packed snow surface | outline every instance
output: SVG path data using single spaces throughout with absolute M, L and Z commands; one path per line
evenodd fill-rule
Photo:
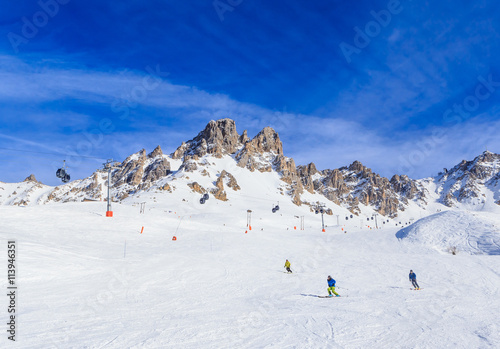
M 488 214 L 477 212 L 472 213 L 464 211 L 445 211 L 429 216 L 418 221 L 410 226 L 399 231 L 396 235 L 399 238 L 404 239 L 443 251 L 447 251 L 453 248 L 458 252 L 465 252 L 471 254 L 481 254 L 500 255 L 500 226 L 497 221 L 492 220 L 488 218 Z
M 410 228 L 407 239 L 397 239 L 397 227 L 374 230 L 332 225 L 336 217 L 325 216 L 328 226 L 325 233 L 321 232 L 321 217 L 284 202 L 276 214 L 271 213 L 271 203 L 248 200 L 225 205 L 212 198 L 204 205 L 198 204 L 199 194 L 194 194 L 183 203 L 159 198 L 146 200 L 145 214 L 134 201 L 113 205 L 114 217 L 105 217 L 106 203 L 74 203 L 21 207 L 0 207 L 0 235 L 5 271 L 7 261 L 7 241 L 15 239 L 17 247 L 17 332 L 15 344 L 7 339 L 7 313 L 3 310 L 1 347 L 37 348 L 500 348 L 500 331 L 498 317 L 500 306 L 500 258 L 496 255 L 460 253 L 456 255 L 435 251 L 436 242 L 428 244 L 425 219 L 414 233 Z M 316 296 L 327 294 L 327 275 L 336 279 L 339 298 L 325 299 Z M 430 219 L 430 229 L 455 217 L 444 213 Z M 409 269 L 414 269 L 422 291 L 410 290 Z M 252 210 L 252 231 L 246 227 L 247 208 Z M 305 230 L 299 230 L 297 215 L 305 215 Z M 293 274 L 284 273 L 285 258 L 290 261 Z M 2 277 L 3 291 L 7 289 L 7 274 Z M 498 225 L 500 219 L 492 215 L 489 220 Z M 470 218 L 471 228 L 481 223 Z M 7 297 L 3 297 L 3 308 L 7 309 Z

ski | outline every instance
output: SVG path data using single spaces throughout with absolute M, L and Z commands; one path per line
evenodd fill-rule
M 340 297 L 332 296 L 316 296 L 319 298 L 335 298 L 348 297 L 346 296 L 338 296 Z

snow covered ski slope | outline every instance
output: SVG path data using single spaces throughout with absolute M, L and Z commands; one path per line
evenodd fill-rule
M 500 255 L 500 227 L 499 220 L 490 218 L 492 215 L 488 213 L 478 212 L 454 211 L 445 211 L 422 219 L 409 227 L 403 229 L 397 233 L 397 237 L 409 240 L 432 247 L 442 251 L 446 251 L 454 248 L 459 252 L 463 252 L 473 254 L 481 254 Z
M 1 347 L 33 348 L 500 348 L 500 331 L 498 317 L 500 306 L 500 260 L 498 255 L 460 253 L 451 255 L 417 239 L 397 238 L 398 228 L 353 230 L 343 233 L 341 227 L 329 226 L 322 234 L 319 216 L 306 214 L 304 231 L 292 229 L 296 206 L 283 203 L 279 214 L 272 214 L 266 204 L 255 202 L 235 203 L 224 211 L 218 209 L 217 199 L 200 206 L 194 198 L 184 205 L 172 207 L 158 198 L 158 202 L 148 201 L 144 215 L 134 202 L 113 205 L 114 217 L 105 217 L 105 202 L 74 203 L 21 207 L 2 207 L 0 213 L 1 253 L 6 271 L 7 240 L 15 240 L 17 247 L 17 331 L 15 344 L 7 339 L 7 296 L 3 299 Z M 333 300 L 319 299 L 318 295 L 328 295 L 326 278 L 330 274 L 337 281 L 336 290 L 341 296 Z M 410 269 L 414 270 L 422 290 L 413 293 L 407 276 Z M 253 207 L 252 230 L 246 229 L 246 209 Z M 290 261 L 293 274 L 282 273 L 285 259 Z M 6 292 L 7 276 L 4 271 L 1 288 Z M 498 225 L 499 219 L 492 215 L 488 218 Z

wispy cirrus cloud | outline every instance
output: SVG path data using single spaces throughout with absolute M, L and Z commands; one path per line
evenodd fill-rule
M 441 124 L 408 128 L 408 123 L 417 115 L 428 113 L 439 119 L 449 103 L 463 94 L 463 87 L 447 91 L 442 89 L 445 79 L 436 85 L 430 83 L 431 77 L 438 79 L 428 68 L 422 69 L 411 60 L 402 60 L 388 70 L 373 70 L 369 72 L 371 80 L 362 85 L 354 82 L 338 95 L 334 106 L 321 108 L 309 114 L 287 111 L 286 104 L 281 110 L 273 110 L 251 103 L 238 101 L 227 94 L 204 91 L 194 86 L 180 85 L 171 82 L 166 68 L 153 64 L 149 66 L 162 72 L 160 83 L 140 97 L 134 96 L 144 84 L 144 79 L 151 75 L 146 67 L 141 70 L 101 70 L 84 68 L 62 61 L 29 64 L 17 58 L 5 55 L 1 57 L 0 111 L 11 138 L 0 137 L 0 146 L 24 149 L 50 149 L 72 155 L 89 156 L 104 159 L 112 157 L 119 160 L 142 148 L 151 150 L 159 143 L 166 152 L 171 152 L 182 142 L 195 136 L 209 120 L 227 117 L 235 119 L 240 133 L 245 127 L 252 136 L 269 124 L 278 131 L 283 141 L 286 154 L 295 158 L 298 165 L 313 161 L 320 168 L 332 168 L 344 166 L 357 159 L 386 177 L 401 172 L 401 158 L 407 156 Z M 449 142 L 433 149 L 422 161 L 412 165 L 412 177 L 430 176 L 447 159 L 476 156 L 486 145 L 473 139 L 487 136 L 489 148 L 493 150 L 498 146 L 493 133 L 481 133 L 481 129 L 491 129 L 491 119 L 499 118 L 493 108 L 456 126 L 448 135 Z M 34 172 L 42 173 L 42 182 L 57 184 L 52 175 L 54 165 L 63 160 L 56 156 L 47 157 L 41 162 L 34 154 L 30 161 Z M 20 175 L 19 161 L 11 154 L 1 154 L 9 158 L 4 163 L 4 180 L 19 181 L 30 173 Z M 80 160 L 74 156 L 73 178 L 83 178 L 100 166 L 99 160 Z M 427 85 L 432 86 L 427 91 L 421 91 Z

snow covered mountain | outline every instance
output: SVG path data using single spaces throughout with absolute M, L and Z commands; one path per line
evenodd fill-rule
M 23 348 L 201 348 L 335 348 L 398 347 L 445 348 L 499 348 L 498 314 L 500 289 L 500 214 L 489 212 L 493 206 L 499 213 L 498 155 L 487 152 L 470 162 L 464 162 L 434 178 L 414 180 L 402 174 L 385 179 L 357 161 L 337 169 L 318 170 L 314 164 L 296 166 L 293 159 L 286 157 L 278 133 L 267 127 L 250 140 L 246 132 L 238 134 L 233 120 L 211 121 L 202 132 L 167 156 L 158 145 L 150 154 L 143 149 L 113 166 L 111 177 L 114 218 L 105 217 L 108 172 L 99 169 L 89 177 L 56 187 L 45 186 L 32 175 L 20 183 L 0 183 L 0 238 L 4 241 L 18 241 L 20 280 L 19 345 Z M 336 278 L 339 298 L 325 299 L 327 274 Z M 416 270 L 422 291 L 411 290 L 408 280 L 408 270 Z M 317 202 L 325 204 L 328 217 L 312 213 Z M 293 274 L 284 273 L 285 258 L 291 261 Z M 443 204 L 448 196 L 453 196 L 453 208 Z M 202 195 L 209 194 L 209 200 L 201 204 Z M 279 212 L 270 210 L 279 203 Z
M 485 152 L 472 161 L 463 161 L 452 169 L 439 174 L 436 178 L 414 180 L 405 175 L 395 175 L 390 179 L 381 176 L 357 161 L 348 166 L 335 169 L 318 170 L 314 164 L 296 166 L 293 159 L 284 155 L 283 146 L 278 134 L 271 127 L 266 127 L 253 138 L 249 138 L 246 129 L 240 136 L 232 119 L 223 119 L 209 122 L 203 131 L 191 140 L 184 142 L 170 155 L 163 154 L 159 145 L 149 154 L 143 149 L 129 156 L 122 163 L 115 163 L 111 173 L 111 196 L 114 201 L 120 202 L 129 198 L 138 198 L 143 193 L 154 193 L 160 195 L 168 195 L 175 191 L 185 192 L 185 201 L 194 194 L 212 194 L 214 198 L 223 202 L 243 199 L 243 195 L 258 195 L 262 199 L 274 202 L 289 200 L 298 206 L 306 206 L 312 212 L 318 203 L 325 204 L 327 215 L 345 211 L 347 215 L 370 216 L 375 213 L 391 218 L 397 217 L 408 209 L 425 211 L 430 203 L 452 207 L 463 205 L 474 206 L 477 210 L 490 205 L 500 204 L 500 155 L 489 152 Z M 0 205 L 26 205 L 81 201 L 98 201 L 107 199 L 107 171 L 99 169 L 89 177 L 56 187 L 47 186 L 37 182 L 33 175 L 20 183 L 0 183 Z M 243 188 L 246 194 L 236 193 Z M 257 182 L 248 178 L 260 178 Z
M 493 203 L 500 204 L 500 155 L 486 151 L 471 161 L 464 160 L 459 164 L 449 170 L 446 169 L 436 177 L 436 192 L 439 196 L 440 202 L 449 207 L 458 207 L 465 206 L 469 209 L 478 210 Z
M 298 170 L 305 188 L 312 193 L 319 193 L 337 205 L 346 205 L 353 214 L 360 214 L 360 205 L 373 207 L 378 213 L 396 218 L 398 211 L 403 211 L 408 207 L 409 201 L 413 201 L 419 205 L 425 205 L 426 189 L 417 181 L 411 179 L 405 175 L 394 175 L 390 180 L 377 174 L 356 160 L 350 166 L 332 170 L 318 171 L 313 163 L 306 166 L 299 166 Z

